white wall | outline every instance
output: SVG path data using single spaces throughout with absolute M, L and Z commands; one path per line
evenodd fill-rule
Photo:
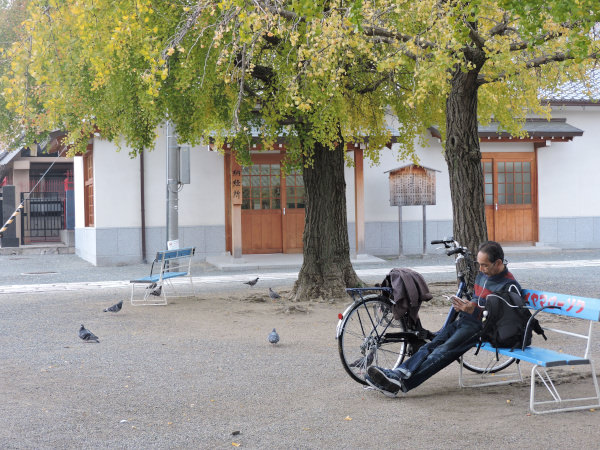
M 570 107 L 553 110 L 553 118 L 566 118 L 568 123 L 584 131 L 583 136 L 573 138 L 573 141 L 565 143 L 552 143 L 550 147 L 538 149 L 538 156 L 539 218 L 550 217 L 581 217 L 600 216 L 600 178 L 599 174 L 600 162 L 600 107 L 593 107 L 589 106 L 585 108 L 579 107 Z
M 140 200 L 140 181 L 139 158 L 131 159 L 128 153 L 129 149 L 124 147 L 118 152 L 116 146 L 110 142 L 99 138 L 94 138 L 94 163 L 95 228 L 116 228 L 139 227 L 141 223 Z
M 398 208 L 390 206 L 389 175 L 386 171 L 411 163 L 411 160 L 398 160 L 398 144 L 393 144 L 392 149 L 384 148 L 380 151 L 380 163 L 376 166 L 369 160 L 365 158 L 364 165 L 364 186 L 365 222 L 398 222 Z M 436 138 L 430 140 L 430 147 L 424 148 L 417 148 L 417 153 L 421 165 L 441 171 L 436 173 L 436 205 L 427 206 L 427 220 L 449 220 L 452 216 L 452 210 L 449 189 L 449 182 L 447 166 L 442 153 L 442 148 Z M 348 220 L 354 223 L 354 175 L 353 168 L 347 168 L 345 173 L 347 186 Z M 402 208 L 403 221 L 420 221 L 422 217 L 422 206 L 412 206 Z
M 192 148 L 190 153 L 191 159 L 191 183 L 184 186 L 179 195 L 179 203 L 180 207 L 179 220 L 180 226 L 203 225 L 225 225 L 224 166 L 224 156 L 216 151 L 209 151 L 207 146 Z
M 94 144 L 94 173 L 103 175 L 94 177 L 96 218 L 96 228 L 116 228 L 137 227 L 141 226 L 140 195 L 140 157 L 130 158 L 128 148 L 124 146 L 119 152 L 116 145 L 96 137 Z M 224 225 L 225 220 L 224 183 L 224 159 L 221 154 L 209 151 L 206 145 L 191 148 L 190 156 L 191 172 L 191 183 L 184 185 L 179 193 L 179 226 L 214 225 Z M 145 210 L 147 227 L 164 227 L 166 223 L 166 136 L 163 128 L 160 128 L 154 149 L 144 151 Z
M 500 142 L 487 142 L 484 138 L 480 143 L 480 148 L 482 153 L 482 157 L 485 157 L 485 152 L 504 153 L 512 152 L 525 153 L 529 153 L 534 152 L 534 144 L 530 142 L 520 142 L 517 140 L 508 143 Z
M 84 185 L 83 162 L 83 156 L 75 156 L 73 160 L 74 198 L 75 206 L 75 228 L 81 228 L 85 227 L 85 219 L 84 196 Z

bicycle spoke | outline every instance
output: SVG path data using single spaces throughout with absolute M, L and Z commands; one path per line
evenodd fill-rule
M 344 320 L 338 341 L 339 352 L 345 369 L 353 379 L 365 385 L 364 377 L 367 368 L 373 364 L 381 365 L 387 367 L 393 367 L 404 358 L 406 346 L 405 339 L 385 339 L 386 332 L 391 329 L 395 331 L 406 331 L 403 321 L 394 320 L 391 309 L 391 305 L 387 300 L 376 296 L 372 298 L 367 298 L 356 304 L 354 308 L 350 310 Z

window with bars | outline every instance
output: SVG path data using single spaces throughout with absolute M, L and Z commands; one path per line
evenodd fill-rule
M 281 209 L 281 191 L 280 168 L 280 164 L 255 164 L 252 166 L 242 168 L 242 209 L 253 210 Z
M 302 175 L 296 171 L 286 176 L 286 207 L 290 209 L 301 208 L 305 208 L 305 189 Z
M 523 162 L 516 161 L 512 162 L 497 162 L 498 189 L 498 204 L 531 204 L 531 166 L 530 162 Z
M 531 163 L 518 161 L 500 161 L 495 164 L 497 180 L 496 184 L 497 188 L 497 202 L 502 205 L 519 204 L 532 204 L 531 183 Z M 494 175 L 493 171 L 494 165 L 491 161 L 484 161 L 482 164 L 484 179 L 484 191 L 485 205 L 494 205 Z
M 484 191 L 485 205 L 494 205 L 494 193 L 493 186 L 494 188 L 493 177 L 493 166 L 492 162 L 483 162 L 484 187 Z

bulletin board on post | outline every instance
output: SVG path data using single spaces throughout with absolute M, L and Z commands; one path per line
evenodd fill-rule
M 423 254 L 426 254 L 426 205 L 436 205 L 436 173 L 441 171 L 414 164 L 409 164 L 384 172 L 389 174 L 390 206 L 398 206 L 399 234 L 399 256 L 403 255 L 402 220 L 402 206 L 422 206 Z

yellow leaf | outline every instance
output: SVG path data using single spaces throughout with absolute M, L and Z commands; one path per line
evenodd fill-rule
M 232 446 L 236 447 L 240 447 L 240 444 L 235 442 L 232 442 Z
M 346 416 L 344 420 L 349 421 L 353 420 L 352 419 L 350 416 Z

